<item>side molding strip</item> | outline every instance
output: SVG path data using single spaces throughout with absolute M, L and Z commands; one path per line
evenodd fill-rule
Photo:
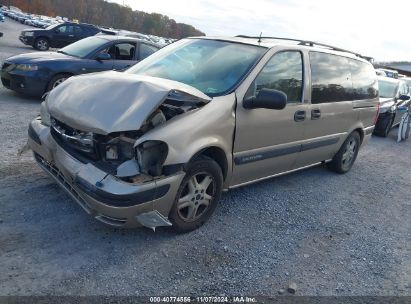
M 335 144 L 340 140 L 340 136 L 326 139 L 307 143 L 299 144 L 285 148 L 275 148 L 267 151 L 245 155 L 246 156 L 238 156 L 234 158 L 234 163 L 237 165 L 241 165 L 262 160 L 286 155 L 305 151 Z

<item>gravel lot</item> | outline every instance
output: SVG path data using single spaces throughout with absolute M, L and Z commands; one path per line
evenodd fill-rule
M 221 202 L 210 222 L 200 229 L 189 234 L 177 235 L 165 229 L 158 229 L 156 233 L 147 229 L 125 230 L 110 228 L 87 216 L 35 163 L 30 153 L 17 158 L 17 152 L 25 143 L 28 122 L 38 114 L 40 101 L 22 97 L 1 87 L 0 98 L 0 295 L 191 295 L 195 294 L 216 295 L 276 295 L 291 282 L 298 284 L 297 295 L 411 295 L 411 220 L 411 173 L 410 168 L 411 142 L 396 144 L 396 128 L 387 139 L 373 138 L 362 150 L 351 172 L 345 175 L 337 175 L 326 170 L 321 166 L 234 190 L 224 194 Z M 32 51 L 17 40 L 18 34 L 24 26 L 8 19 L 0 28 L 6 35 L 0 39 L 0 61 L 13 54 Z

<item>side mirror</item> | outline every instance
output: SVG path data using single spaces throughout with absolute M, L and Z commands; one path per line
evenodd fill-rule
M 256 97 L 252 97 L 244 99 L 243 103 L 243 107 L 247 109 L 263 108 L 270 109 L 280 110 L 284 109 L 287 103 L 287 95 L 282 92 L 277 90 L 264 88 L 259 91 Z
M 405 101 L 410 100 L 411 97 L 407 95 L 400 95 L 399 100 Z
M 100 53 L 96 58 L 97 61 L 104 61 L 111 60 L 111 55 L 107 53 Z

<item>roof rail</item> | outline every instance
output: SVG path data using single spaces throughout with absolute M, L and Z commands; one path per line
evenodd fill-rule
M 309 46 L 314 47 L 312 46 L 317 46 L 327 48 L 336 51 L 349 53 L 357 56 L 361 58 L 369 60 L 372 57 L 367 57 L 357 53 L 347 50 L 329 45 L 321 43 L 319 43 L 307 40 L 295 39 L 291 38 L 273 37 L 266 37 L 241 35 L 237 35 L 236 37 L 243 38 L 248 38 L 257 39 L 261 42 L 261 39 L 267 39 L 284 40 L 298 42 L 299 45 Z

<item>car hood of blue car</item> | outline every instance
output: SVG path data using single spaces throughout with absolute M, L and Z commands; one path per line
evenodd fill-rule
M 78 59 L 78 58 L 61 53 L 55 52 L 34 52 L 32 53 L 27 53 L 19 55 L 14 56 L 7 59 L 6 60 L 6 61 L 11 63 L 20 64 L 25 63 L 23 64 L 36 63 L 41 63 L 50 61 L 71 60 Z

